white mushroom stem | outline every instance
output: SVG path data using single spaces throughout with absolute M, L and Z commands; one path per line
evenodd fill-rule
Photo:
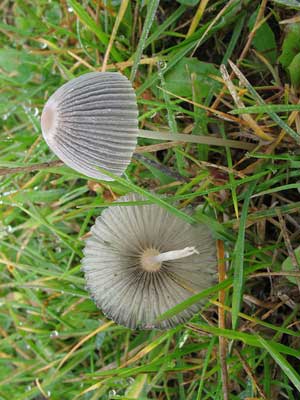
M 142 255 L 140 260 L 142 269 L 148 272 L 155 272 L 160 270 L 163 261 L 169 261 L 183 258 L 188 257 L 194 254 L 199 254 L 199 253 L 194 246 L 192 247 L 186 247 L 182 249 L 161 253 L 157 250 L 153 248 L 150 248 L 144 251 Z
M 147 130 L 139 130 L 138 135 L 139 137 L 157 140 L 163 140 L 178 141 L 194 143 L 205 144 L 209 145 L 222 146 L 222 147 L 227 146 L 233 148 L 248 150 L 253 150 L 255 145 L 245 142 L 241 142 L 237 140 L 231 140 L 209 136 L 198 135 L 190 134 L 181 134 L 173 132 L 159 132 Z
M 171 251 L 165 252 L 151 257 L 151 261 L 154 263 L 161 263 L 165 261 L 170 261 L 172 260 L 184 258 L 190 256 L 194 254 L 199 254 L 195 247 L 185 247 L 184 249 Z

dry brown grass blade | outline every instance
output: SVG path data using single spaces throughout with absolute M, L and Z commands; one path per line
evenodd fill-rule
M 250 48 L 252 42 L 254 38 L 257 31 L 257 27 L 258 27 L 263 17 L 267 3 L 267 0 L 263 0 L 259 8 L 258 12 L 254 26 L 252 30 L 249 34 L 248 39 L 237 61 L 237 66 L 241 65 L 240 64 L 247 54 Z M 218 108 L 219 104 L 220 104 L 221 100 L 225 93 L 225 85 L 224 87 L 220 92 L 220 93 L 212 105 L 211 108 L 215 109 Z M 230 76 L 231 80 L 232 79 L 234 75 L 233 71 Z
M 237 349 L 234 350 L 234 351 L 237 356 L 242 364 L 245 371 L 254 385 L 257 391 L 263 400 L 267 400 L 267 398 L 265 394 L 259 384 L 257 379 L 251 369 L 251 368 L 247 362 Z
M 67 52 L 70 56 L 76 60 L 77 60 L 78 63 L 73 65 L 73 67 L 69 70 L 72 72 L 78 67 L 82 65 L 83 65 L 89 69 L 91 71 L 96 71 L 96 68 L 94 67 L 84 59 L 78 55 L 73 52 L 73 49 L 72 51 L 68 50 L 68 52 Z
M 66 361 L 71 357 L 73 353 L 87 341 L 91 338 L 98 334 L 100 332 L 104 331 L 114 323 L 115 322 L 111 321 L 100 326 L 95 330 L 91 332 L 91 333 L 80 340 L 65 356 L 60 362 L 57 368 L 58 371 Z
M 224 82 L 228 89 L 235 103 L 238 108 L 245 108 L 244 104 L 240 98 L 233 83 L 225 66 L 226 65 L 221 65 L 220 69 Z M 262 128 L 255 121 L 250 114 L 242 114 L 242 118 L 246 121 L 248 125 L 258 137 L 264 140 L 269 141 L 273 141 L 273 138 L 264 132 Z
M 171 148 L 184 144 L 184 142 L 176 141 L 172 142 L 168 142 L 151 145 L 143 146 L 138 146 L 135 150 L 134 152 L 136 153 L 155 152 Z
M 157 341 L 160 337 L 159 335 L 152 340 L 155 342 L 148 345 L 143 348 L 136 354 L 133 357 L 121 364 L 119 368 L 123 368 L 137 361 L 146 355 L 156 347 L 157 347 L 159 343 L 159 339 L 157 343 Z M 76 398 L 84 394 L 99 388 L 102 384 L 102 382 L 99 382 L 89 387 L 78 395 Z
M 212 113 L 216 116 L 223 120 L 228 121 L 242 125 L 248 127 L 248 124 L 240 118 L 231 115 L 226 113 L 212 108 L 183 97 L 175 94 L 165 89 L 161 88 L 159 88 L 168 94 L 183 101 L 193 105 L 208 112 Z M 223 80 L 220 81 L 223 83 Z
M 268 145 L 268 146 L 264 153 L 268 155 L 273 153 L 278 146 L 285 137 L 286 136 L 286 132 L 282 129 L 279 134 L 277 139 L 275 141 Z M 259 159 L 254 162 L 245 168 L 242 172 L 246 174 L 250 174 L 254 172 L 263 162 L 264 164 L 264 159 Z M 299 111 L 293 111 L 289 116 L 287 121 L 287 125 L 291 126 L 299 115 Z M 300 100 L 299 100 L 297 104 L 300 104 Z
M 119 11 L 115 20 L 115 22 L 109 41 L 105 54 L 103 61 L 102 68 L 102 73 L 106 70 L 108 58 L 114 41 L 115 40 L 118 29 L 126 11 L 129 1 L 130 0 L 122 0 L 120 6 Z
M 60 166 L 64 164 L 62 161 L 58 160 L 48 162 L 35 164 L 22 167 L 6 168 L 0 168 L 0 176 L 9 175 L 7 174 L 21 173 L 32 172 L 38 170 L 55 167 Z

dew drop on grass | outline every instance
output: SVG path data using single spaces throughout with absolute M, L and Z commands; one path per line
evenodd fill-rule
M 59 336 L 59 332 L 55 330 L 50 333 L 50 338 L 53 339 L 57 338 Z
M 180 338 L 178 346 L 180 348 L 182 348 L 187 340 L 189 336 L 188 332 L 185 332 L 183 336 Z
M 158 63 L 158 67 L 160 70 L 161 71 L 165 70 L 167 67 L 167 62 L 163 60 L 160 60 Z

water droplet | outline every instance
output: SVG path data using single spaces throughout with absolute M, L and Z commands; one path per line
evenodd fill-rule
M 158 68 L 161 70 L 163 70 L 167 68 L 167 62 L 163 60 L 160 60 L 158 63 Z
M 23 108 L 26 114 L 29 114 L 31 111 L 31 107 L 26 105 L 24 105 Z
M 50 333 L 50 338 L 53 339 L 57 338 L 59 335 L 58 331 L 55 330 Z
M 25 345 L 27 346 L 25 346 L 27 350 L 30 350 L 31 348 L 32 347 L 28 344 Z
M 12 191 L 7 191 L 2 193 L 2 196 L 8 196 L 13 194 L 17 192 L 16 190 L 10 190 Z
M 32 389 L 31 385 L 29 385 L 26 387 L 26 391 L 30 391 Z
M 188 332 L 185 332 L 181 338 L 180 338 L 178 346 L 180 348 L 182 348 L 187 340 L 189 336 Z
M 50 397 L 51 395 L 51 391 L 47 391 L 47 396 Z
M 8 233 L 12 233 L 13 231 L 13 227 L 9 225 L 6 227 L 6 232 Z
M 19 322 L 18 325 L 21 326 L 24 324 L 21 322 Z
M 73 13 L 73 11 L 74 11 L 72 7 L 68 7 L 68 11 L 69 13 Z
M 9 114 L 4 114 L 2 117 L 3 121 L 6 121 L 8 118 Z

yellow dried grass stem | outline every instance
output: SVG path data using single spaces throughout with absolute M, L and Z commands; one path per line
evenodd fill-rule
M 220 69 L 224 82 L 230 93 L 235 103 L 238 108 L 245 108 L 244 104 L 240 98 L 233 83 L 225 66 L 226 65 L 221 65 Z M 264 140 L 268 141 L 272 141 L 274 139 L 263 131 L 263 130 L 256 122 L 251 116 L 250 114 L 242 114 L 241 117 L 246 121 L 248 125 L 254 132 L 257 136 Z
M 187 34 L 186 37 L 188 37 L 192 35 L 195 31 L 204 13 L 209 0 L 201 0 L 198 7 L 197 11 L 192 21 Z

